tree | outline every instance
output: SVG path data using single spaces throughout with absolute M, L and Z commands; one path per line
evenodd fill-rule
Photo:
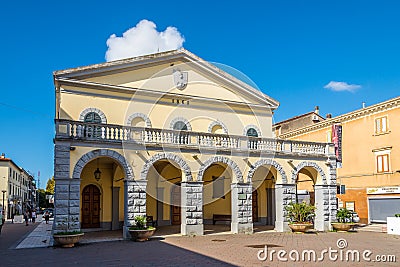
M 52 195 L 54 195 L 55 182 L 54 177 L 54 175 L 52 178 L 47 181 L 46 189 L 46 193 Z
M 38 195 L 37 196 L 39 199 L 39 207 L 43 208 L 47 208 L 48 206 L 48 201 L 46 201 L 46 195 L 44 189 L 38 189 L 37 192 Z

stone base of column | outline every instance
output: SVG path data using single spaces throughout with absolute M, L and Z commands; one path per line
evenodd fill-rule
M 123 226 L 123 239 L 126 240 L 130 240 L 131 238 L 131 236 L 128 229 L 130 228 L 126 226 Z
M 246 224 L 232 222 L 231 225 L 231 232 L 234 234 L 244 233 L 245 234 L 252 234 L 253 232 L 253 223 L 244 223 Z
M 185 236 L 200 236 L 204 235 L 204 226 L 203 224 L 189 225 L 181 224 L 181 234 Z
M 314 226 L 315 230 L 323 232 L 330 231 L 331 229 L 331 224 L 329 222 L 322 220 L 315 220 L 314 222 Z
M 275 221 L 275 226 L 274 230 L 278 232 L 290 232 L 291 230 L 289 226 L 288 227 L 288 222 L 282 221 Z

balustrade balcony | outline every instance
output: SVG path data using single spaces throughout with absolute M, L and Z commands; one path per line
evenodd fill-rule
M 187 131 L 181 131 L 165 129 L 135 127 L 118 125 L 89 123 L 77 121 L 65 120 L 56 120 L 56 140 L 63 140 L 67 139 L 79 141 L 105 142 L 112 143 L 132 143 L 150 146 L 163 146 L 185 148 L 244 151 L 272 153 L 280 152 L 285 153 L 291 153 L 317 155 L 332 156 L 334 152 L 333 144 L 329 143 L 322 143 L 298 141 L 269 138 L 262 138 L 225 134 L 214 134 L 201 132 Z

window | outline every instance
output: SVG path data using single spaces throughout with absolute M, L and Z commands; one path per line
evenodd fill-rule
M 101 127 L 97 126 L 87 126 L 87 127 L 84 132 L 84 133 L 86 137 L 99 138 L 102 136 L 102 132 Z M 101 117 L 95 112 L 90 112 L 84 116 L 84 122 L 89 123 L 94 123 L 98 124 L 102 123 Z
M 250 137 L 258 137 L 258 135 L 257 131 L 253 128 L 249 128 L 247 131 L 246 135 Z
M 221 177 L 216 176 L 212 176 L 213 184 L 213 198 L 225 198 L 224 193 L 224 184 L 225 176 L 219 176 Z
M 387 117 L 380 117 L 375 119 L 375 133 L 377 134 L 389 132 L 388 131 Z
M 383 154 L 381 155 L 377 155 L 376 160 L 377 158 L 377 172 L 379 173 L 388 172 L 389 170 L 389 154 Z
M 186 124 L 184 124 L 186 123 L 182 121 L 178 121 L 173 125 L 173 129 L 175 130 L 182 131 L 187 131 L 188 129 Z

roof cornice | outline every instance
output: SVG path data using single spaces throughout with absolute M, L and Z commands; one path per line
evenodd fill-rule
M 341 123 L 359 118 L 365 116 L 375 113 L 394 108 L 400 106 L 400 97 L 394 98 L 374 105 L 353 111 L 339 116 L 324 120 L 324 121 L 308 126 L 297 129 L 278 136 L 280 138 L 285 139 L 300 135 L 320 129 L 331 125 L 337 123 Z

